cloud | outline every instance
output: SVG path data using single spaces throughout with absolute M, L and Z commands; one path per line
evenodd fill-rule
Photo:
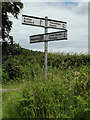
M 84 15 L 86 14 L 87 16 L 88 12 L 88 6 L 87 8 L 88 4 L 87 2 L 84 2 L 84 5 L 83 3 L 79 3 L 76 9 L 73 10 L 78 14 L 81 15 L 81 14 Z
M 89 0 L 20 0 L 23 2 L 89 2 Z
M 40 2 L 34 3 L 29 2 L 25 2 L 24 4 L 24 8 L 20 14 L 18 20 L 13 19 L 14 22 L 13 27 L 11 34 L 14 36 L 14 40 L 19 43 L 20 43 L 20 45 L 26 48 L 34 50 L 39 50 L 44 51 L 44 43 L 32 44 L 29 43 L 29 36 L 31 35 L 40 34 L 44 33 L 44 28 L 37 27 L 26 25 L 22 25 L 22 14 L 25 14 L 39 17 L 43 17 L 48 16 L 49 18 L 58 20 L 67 21 L 68 36 L 68 40 L 60 41 L 49 42 L 49 51 L 57 51 L 76 52 L 80 53 L 81 52 L 85 53 L 88 52 L 88 17 L 87 12 L 88 14 L 88 8 L 87 10 L 88 4 L 86 3 L 77 3 L 73 4 L 69 3 L 67 4 L 63 2 L 63 3 L 58 2 L 58 3 L 53 2 L 51 3 L 46 2 L 44 3 Z M 49 29 L 48 32 L 58 31 L 59 30 Z

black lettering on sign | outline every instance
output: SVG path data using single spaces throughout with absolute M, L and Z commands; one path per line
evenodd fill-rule
M 30 40 L 32 43 L 37 42 L 43 42 L 44 40 L 43 35 L 39 36 L 32 36 L 31 35 Z
M 62 27 L 62 28 L 66 28 L 65 24 L 63 22 Z
M 56 33 L 55 36 L 59 36 L 63 34 L 60 33 Z
M 40 24 L 41 26 L 43 22 L 40 18 Z
M 54 34 L 50 34 L 49 37 L 54 37 Z
M 49 26 L 52 27 L 56 27 L 56 23 L 51 21 L 50 20 Z
M 53 27 L 58 28 L 56 27 L 61 27 L 62 24 L 58 22 L 56 22 L 50 21 L 49 23 L 49 27 Z
M 34 24 L 34 21 L 32 19 L 25 17 L 24 18 L 24 22 L 32 24 Z
M 57 22 L 57 25 L 61 26 L 61 23 Z

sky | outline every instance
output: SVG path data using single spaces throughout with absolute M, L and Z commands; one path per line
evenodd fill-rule
M 51 2 L 53 1 L 45 2 L 25 2 L 25 0 L 22 0 L 23 4 L 24 2 L 24 7 L 19 15 L 18 19 L 14 19 L 11 15 L 9 19 L 13 20 L 13 26 L 12 30 L 10 34 L 14 36 L 14 40 L 15 42 L 20 44 L 23 47 L 32 50 L 39 51 L 43 51 L 44 53 L 44 43 L 36 43 L 30 44 L 30 41 L 29 36 L 33 35 L 42 34 L 44 33 L 44 28 L 32 26 L 26 25 L 22 25 L 22 15 L 27 15 L 39 17 L 44 18 L 45 16 L 49 16 L 47 17 L 54 20 L 64 21 L 67 22 L 67 28 L 68 32 L 67 36 L 68 38 L 67 40 L 48 42 L 48 52 L 55 52 L 64 53 L 68 53 L 72 54 L 75 53 L 82 54 L 80 53 L 87 54 L 88 52 L 88 2 L 81 2 L 81 0 L 75 0 L 72 2 L 74 0 L 69 1 L 69 2 Z M 58 29 L 48 29 L 49 34 L 51 32 L 58 31 Z M 43 0 L 38 0 L 41 1 Z M 54 1 L 56 0 L 52 0 Z M 78 2 L 75 2 L 76 1 Z

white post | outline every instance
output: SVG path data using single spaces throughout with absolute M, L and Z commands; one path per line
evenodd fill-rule
M 48 46 L 48 41 L 46 39 L 45 43 L 44 42 L 45 46 L 45 49 L 44 47 L 45 51 L 45 77 L 47 80 L 47 70 L 48 72 L 47 63 L 47 58 Z M 45 34 L 48 33 L 48 27 L 47 29 L 48 23 L 48 17 L 45 17 Z M 46 37 L 45 35 L 45 40 L 46 38 Z

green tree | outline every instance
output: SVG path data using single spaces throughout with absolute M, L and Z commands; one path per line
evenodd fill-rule
M 16 18 L 18 19 L 18 14 L 19 16 L 20 11 L 23 7 L 23 3 L 19 2 L 2 2 L 2 38 L 4 42 L 6 38 L 9 40 L 11 39 L 12 42 L 12 38 L 9 34 L 11 30 L 13 22 L 11 20 L 10 22 L 9 15 L 10 14 L 11 14 Z
M 1 29 L 2 33 L 2 38 L 3 42 L 2 47 L 2 52 L 3 54 L 7 54 L 8 56 L 9 52 L 11 54 L 10 52 L 13 51 L 12 48 L 15 48 L 16 44 L 14 44 L 13 40 L 13 36 L 10 36 L 9 34 L 12 28 L 13 21 L 11 21 L 9 16 L 10 14 L 13 15 L 17 20 L 18 18 L 18 16 L 20 12 L 23 7 L 23 3 L 21 2 L 2 2 L 2 25 Z

